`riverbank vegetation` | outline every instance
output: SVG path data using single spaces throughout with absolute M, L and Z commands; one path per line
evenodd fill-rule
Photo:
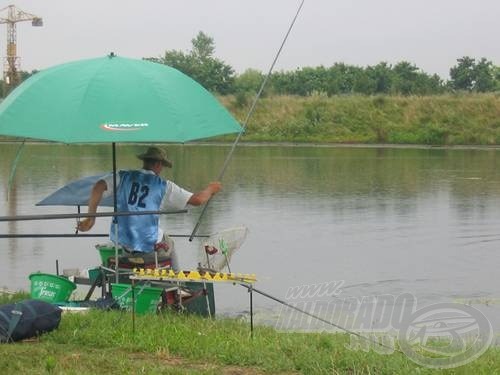
M 373 143 L 451 145 L 496 145 L 500 143 L 500 101 L 497 92 L 500 88 L 500 69 L 484 57 L 478 60 L 465 56 L 457 60 L 457 64 L 450 68 L 450 79 L 445 81 L 436 75 L 429 75 L 410 63 L 404 61 L 393 65 L 383 62 L 375 66 L 359 67 L 336 63 L 329 67 L 307 67 L 288 72 L 275 72 L 270 77 L 269 83 L 243 138 L 244 141 L 339 143 Z M 250 105 L 264 78 L 263 73 L 251 69 L 239 75 L 235 75 L 231 67 L 214 56 L 215 47 L 214 40 L 201 31 L 192 41 L 192 49 L 187 53 L 180 51 L 166 51 L 162 57 L 150 59 L 156 62 L 172 66 L 195 78 L 211 91 L 220 95 L 220 99 L 240 122 L 244 121 Z
M 400 144 L 439 145 L 447 146 L 458 145 L 500 145 L 500 94 L 475 94 L 449 95 L 435 96 L 365 96 L 361 95 L 339 96 L 313 95 L 305 97 L 297 96 L 274 96 L 261 98 L 242 138 L 242 142 L 277 142 L 335 144 Z M 240 123 L 244 121 L 253 97 L 249 95 L 242 96 L 226 95 L 218 98 Z M 208 140 L 232 142 L 236 136 L 230 135 Z
M 242 140 L 252 142 L 283 142 L 399 144 L 448 145 L 500 145 L 500 68 L 484 57 L 477 59 L 465 56 L 457 59 L 457 64 L 450 68 L 450 80 L 445 80 L 435 74 L 428 74 L 409 62 L 403 61 L 393 65 L 385 62 L 372 66 L 362 67 L 339 63 L 329 66 L 305 67 L 292 71 L 281 71 L 273 72 Z M 217 96 L 226 107 L 242 123 L 264 78 L 264 73 L 252 68 L 238 75 L 231 66 L 215 56 L 215 41 L 201 30 L 192 40 L 192 47 L 190 51 L 167 50 L 162 56 L 146 58 L 154 62 L 171 66 L 192 77 Z M 5 96 L 10 90 L 0 80 L 0 95 Z M 21 79 L 25 79 L 36 72 L 23 72 Z M 221 140 L 233 140 L 234 136 L 216 139 Z
M 432 374 L 435 370 L 418 366 L 402 353 L 380 354 L 372 350 L 368 351 L 349 349 L 350 336 L 342 334 L 312 333 L 288 333 L 278 332 L 271 327 L 257 326 L 252 339 L 248 322 L 234 319 L 209 319 L 172 313 L 168 314 L 137 316 L 135 334 L 132 330 L 132 318 L 131 313 L 91 311 L 85 314 L 64 313 L 58 329 L 37 339 L 13 344 L 3 344 L 0 365 L 4 373 L 41 374 L 92 374 L 101 373 L 112 374 L 163 373 L 248 374 L 271 373 L 338 374 L 367 374 L 406 373 Z M 457 368 L 441 371 L 445 374 L 491 374 L 500 366 L 498 349 L 490 348 L 486 353 L 473 362 Z M 0 303 L 12 302 L 12 298 L 2 297 Z M 15 295 L 14 299 L 25 298 L 27 295 Z
M 418 97 L 390 96 L 342 96 L 330 97 L 319 95 L 305 97 L 289 96 L 266 97 L 260 100 L 242 141 L 297 142 L 330 143 L 407 144 L 442 145 L 500 145 L 500 97 L 494 94 L 477 94 L 475 95 L 449 95 Z M 239 121 L 243 121 L 248 110 L 247 103 L 242 103 L 240 98 L 227 96 L 220 99 Z
M 445 80 L 436 74 L 428 74 L 411 62 L 403 61 L 393 64 L 381 62 L 373 66 L 362 67 L 335 61 L 331 66 L 304 67 L 291 71 L 277 71 L 272 73 L 265 91 L 265 95 L 289 95 L 308 96 L 318 94 L 330 96 L 359 94 L 364 95 L 435 95 L 462 92 L 473 92 L 477 93 L 494 92 L 500 90 L 500 68 L 484 57 L 478 58 L 464 56 L 457 59 L 457 63 L 449 69 L 450 80 Z M 192 77 L 210 91 L 223 95 L 232 94 L 237 95 L 257 92 L 264 78 L 264 73 L 254 69 L 249 69 L 238 75 L 229 64 L 215 57 L 215 40 L 201 31 L 192 40 L 192 47 L 190 51 L 167 50 L 162 56 L 149 58 L 148 60 L 171 66 Z

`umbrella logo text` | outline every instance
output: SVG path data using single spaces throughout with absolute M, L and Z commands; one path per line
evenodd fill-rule
M 100 126 L 103 130 L 110 131 L 135 131 L 140 130 L 149 126 L 149 124 L 147 123 L 105 123 Z

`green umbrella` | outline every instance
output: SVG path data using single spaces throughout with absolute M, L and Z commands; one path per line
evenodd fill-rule
M 219 102 L 204 88 L 189 77 L 170 67 L 148 61 L 123 58 L 111 54 L 106 57 L 73 62 L 56 66 L 35 74 L 13 91 L 0 105 L 0 135 L 46 140 L 67 143 L 113 143 L 113 170 L 116 177 L 116 157 L 115 144 L 121 142 L 183 142 L 225 134 L 242 132 L 242 128 Z M 114 212 L 117 212 L 115 187 L 114 204 Z M 116 186 L 116 179 L 112 182 Z
M 0 105 L 0 135 L 4 135 L 69 143 L 163 142 L 182 142 L 242 131 L 241 127 L 222 105 L 204 88 L 186 75 L 168 66 L 147 61 L 118 57 L 112 54 L 107 57 L 77 61 L 55 66 L 35 74 L 12 92 Z
M 241 132 L 242 128 L 223 106 L 205 89 L 189 77 L 170 67 L 148 61 L 117 57 L 113 53 L 106 57 L 76 61 L 52 67 L 37 73 L 21 84 L 0 105 L 0 135 L 3 135 L 68 143 L 113 143 L 113 170 L 116 176 L 116 143 L 123 142 L 185 142 L 225 134 Z M 18 151 L 9 180 L 9 187 L 12 180 L 19 155 Z

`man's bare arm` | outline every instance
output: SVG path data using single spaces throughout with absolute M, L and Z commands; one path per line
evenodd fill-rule
M 92 189 L 91 195 L 89 199 L 88 206 L 88 213 L 95 213 L 104 193 L 107 189 L 107 183 L 103 180 L 98 180 Z M 89 217 L 79 222 L 77 228 L 80 231 L 85 232 L 89 230 L 94 226 L 95 222 L 95 217 Z
M 188 204 L 195 206 L 198 206 L 203 204 L 207 202 L 213 195 L 217 193 L 221 190 L 222 186 L 220 182 L 211 182 L 206 188 L 192 195 L 190 199 L 188 200 Z

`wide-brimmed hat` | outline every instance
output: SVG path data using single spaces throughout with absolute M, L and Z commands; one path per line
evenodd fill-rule
M 165 151 L 157 147 L 152 146 L 147 149 L 145 153 L 143 153 L 136 156 L 141 160 L 146 160 L 144 159 L 160 161 L 164 167 L 165 166 L 171 168 L 173 164 L 172 163 L 167 157 L 167 155 Z

